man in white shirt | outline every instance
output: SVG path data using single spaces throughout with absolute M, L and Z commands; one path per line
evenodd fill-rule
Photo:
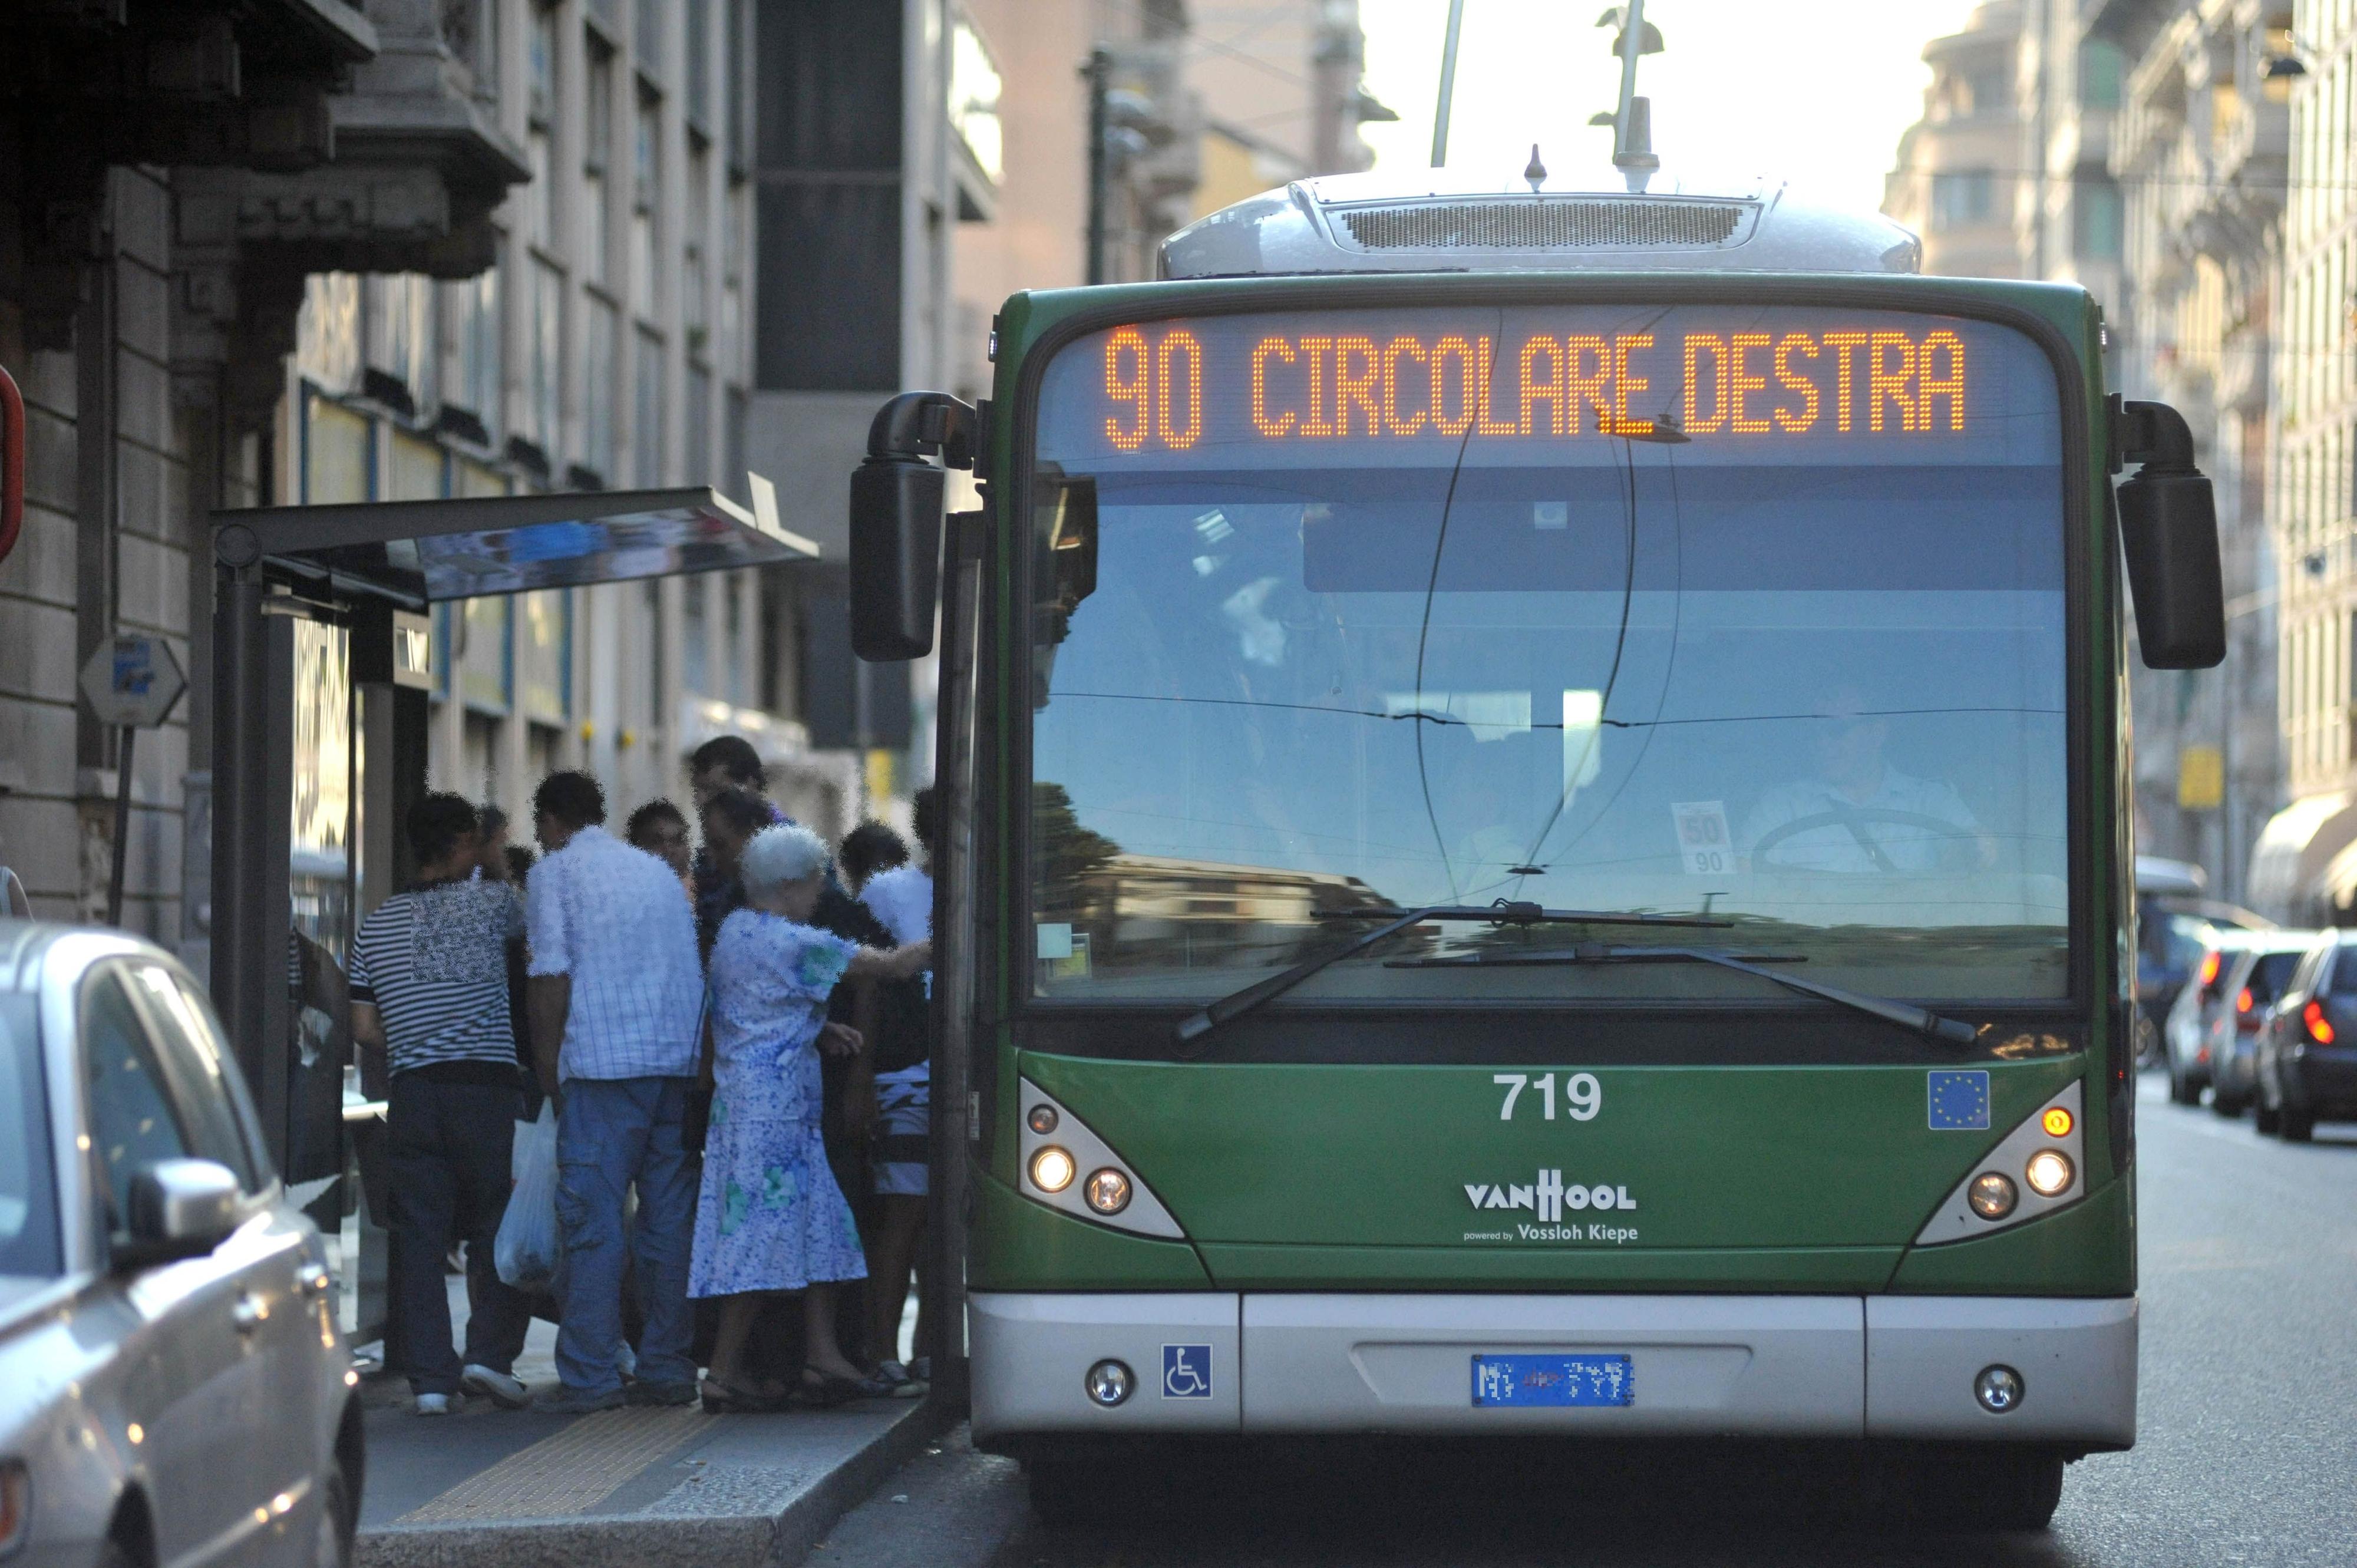
M 703 983 L 692 916 L 670 866 L 606 832 L 603 790 L 588 774 L 561 771 L 544 779 L 533 800 L 536 833 L 548 853 L 527 881 L 528 1011 L 538 1077 L 559 1105 L 557 1214 L 566 1245 L 556 1364 L 565 1386 L 536 1407 L 563 1413 L 611 1408 L 627 1401 L 613 1348 L 619 1342 L 625 1195 L 635 1185 L 640 1207 L 630 1238 L 646 1321 L 628 1402 L 686 1405 L 696 1397 L 686 1284 L 697 1188 L 680 1135 L 686 1095 L 694 1081 Z
M 1866 709 L 1860 693 L 1846 690 L 1835 693 L 1825 715 L 1813 721 L 1817 776 L 1770 788 L 1746 818 L 1741 840 L 1754 858 L 1754 867 L 1857 875 L 1915 875 L 1991 864 L 1995 849 L 1954 789 L 1943 782 L 1916 778 L 1889 766 L 1883 757 L 1889 720 Z M 1779 830 L 1804 822 L 1812 824 L 1780 835 Z

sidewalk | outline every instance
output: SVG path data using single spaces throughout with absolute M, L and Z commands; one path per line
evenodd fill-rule
M 834 1411 L 710 1417 L 697 1408 L 633 1407 L 573 1418 L 498 1410 L 479 1400 L 457 1415 L 424 1419 L 412 1414 L 404 1379 L 372 1380 L 366 1395 L 367 1467 L 357 1554 L 359 1568 L 639 1568 L 654 1561 L 692 1562 L 699 1568 L 789 1568 L 840 1516 L 943 1429 L 920 1400 L 864 1402 Z M 538 1390 L 554 1386 L 552 1326 L 536 1322 L 516 1372 Z

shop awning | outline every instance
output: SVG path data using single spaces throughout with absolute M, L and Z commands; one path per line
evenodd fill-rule
M 216 558 L 234 566 L 260 562 L 270 575 L 317 581 L 336 593 L 393 600 L 414 608 L 442 601 L 673 575 L 773 565 L 817 559 L 819 546 L 778 526 L 773 492 L 758 483 L 753 511 L 706 487 L 254 509 L 214 513 Z
M 2297 799 L 2269 819 L 2255 844 L 2246 882 L 2246 898 L 2259 912 L 2297 924 L 2309 923 L 2320 918 L 2319 903 L 2327 897 L 2322 880 L 2334 858 L 2357 841 L 2357 796 L 2349 791 L 2333 791 Z

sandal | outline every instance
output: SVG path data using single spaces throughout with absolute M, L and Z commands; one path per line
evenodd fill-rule
M 781 1397 L 767 1395 L 715 1379 L 707 1374 L 701 1385 L 702 1407 L 708 1413 L 764 1413 L 779 1412 L 786 1407 L 786 1400 Z
M 856 1380 L 805 1369 L 802 1377 L 798 1398 L 816 1409 L 834 1409 L 861 1398 L 869 1397 L 866 1380 Z

